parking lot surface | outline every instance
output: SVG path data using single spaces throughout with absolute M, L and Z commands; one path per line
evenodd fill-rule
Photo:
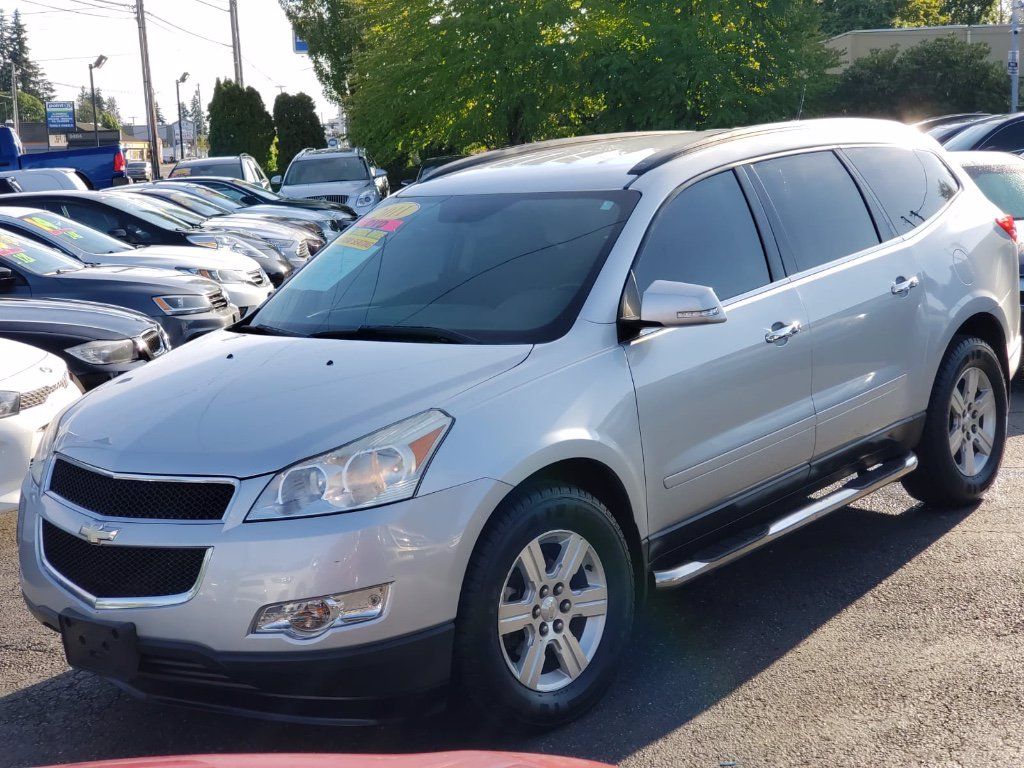
M 680 591 L 656 595 L 642 616 L 619 678 L 600 706 L 577 723 L 542 736 L 515 739 L 496 736 L 466 714 L 452 713 L 399 727 L 347 729 L 282 725 L 139 703 L 93 675 L 72 671 L 64 664 L 59 637 L 37 625 L 22 605 L 18 587 L 13 512 L 0 513 L 0 768 L 108 758 L 202 752 L 318 751 L 419 751 L 468 748 L 515 749 L 590 758 L 630 766 L 737 766 L 1019 765 L 1024 755 L 1024 500 L 1024 391 L 1016 390 L 1012 407 L 1010 437 L 999 481 L 978 509 L 943 511 L 918 506 L 898 488 L 889 488 Z

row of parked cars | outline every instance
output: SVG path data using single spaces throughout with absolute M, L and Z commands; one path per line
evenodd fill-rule
M 648 590 L 679 587 L 896 481 L 932 508 L 977 502 L 995 480 L 1006 440 L 1009 386 L 1021 359 L 1018 235 L 1020 160 L 997 152 L 958 157 L 912 127 L 881 121 L 835 119 L 712 131 L 584 136 L 484 153 L 435 167 L 335 236 L 304 230 L 322 250 L 253 311 L 228 325 L 102 386 L 49 421 L 23 485 L 18 529 L 22 591 L 35 618 L 61 635 L 70 664 L 104 675 L 139 697 L 291 721 L 366 723 L 435 710 L 450 691 L 505 729 L 550 728 L 580 715 L 599 700 L 627 649 L 635 613 Z M 246 208 L 210 215 L 219 199 L 189 191 L 203 176 L 190 173 L 167 182 L 92 196 L 29 196 L 37 215 L 83 218 L 119 241 L 150 247 L 169 230 L 230 251 L 220 237 L 251 244 L 263 230 L 240 229 Z M 230 306 L 226 282 L 189 272 L 145 299 L 173 343 L 167 321 Z M 10 233 L 18 254 L 4 263 L 21 270 L 42 260 L 22 233 Z M 52 372 L 29 385 L 64 392 L 50 358 L 26 359 L 25 367 Z M 51 281 L 139 267 L 89 267 L 42 269 Z M 285 261 L 303 257 L 278 242 Z M 72 259 L 46 245 L 47 259 Z
M 12 188 L 0 201 L 0 508 L 17 503 L 19 485 L 43 428 L 69 399 L 112 378 L 128 372 L 205 333 L 231 325 L 264 302 L 272 292 L 338 236 L 356 217 L 350 207 L 328 201 L 290 201 L 238 179 L 200 176 L 93 191 L 53 174 L 61 172 L 30 170 L 9 178 Z M 22 182 L 37 191 L 20 191 Z

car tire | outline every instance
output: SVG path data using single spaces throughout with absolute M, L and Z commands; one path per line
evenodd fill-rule
M 456 627 L 454 675 L 460 698 L 502 730 L 516 732 L 543 730 L 574 720 L 595 704 L 613 679 L 618 660 L 630 636 L 637 597 L 632 558 L 624 534 L 607 507 L 593 495 L 573 485 L 546 483 L 515 492 L 493 515 L 476 546 L 464 581 Z M 543 574 L 537 564 L 539 556 L 544 558 Z M 499 630 L 499 606 L 504 624 Z
M 978 501 L 995 480 L 1003 454 L 1006 436 L 1008 412 L 1007 387 L 1004 372 L 994 351 L 987 343 L 976 337 L 960 336 L 954 338 L 941 364 L 933 386 L 922 436 L 916 451 L 919 461 L 918 468 L 903 479 L 903 487 L 916 499 L 934 507 L 962 507 Z

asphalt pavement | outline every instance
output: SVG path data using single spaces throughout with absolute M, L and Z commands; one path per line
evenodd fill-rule
M 541 736 L 511 739 L 483 729 L 471 715 L 450 713 L 397 728 L 321 728 L 281 725 L 140 703 L 90 674 L 68 670 L 56 635 L 38 626 L 22 606 L 17 581 L 13 513 L 0 513 L 0 768 L 122 757 L 209 752 L 311 751 L 400 752 L 471 748 L 512 749 L 583 757 L 630 766 L 912 766 L 1021 765 L 1024 753 L 1024 392 L 1016 391 L 1011 416 L 1011 436 L 999 481 L 977 509 L 935 510 L 917 505 L 897 487 L 889 488 L 684 589 L 655 596 L 642 615 L 617 682 L 598 708 L 576 723 Z

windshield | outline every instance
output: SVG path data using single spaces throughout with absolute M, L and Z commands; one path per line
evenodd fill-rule
M 241 163 L 236 160 L 225 160 L 223 161 L 195 162 L 184 165 L 179 165 L 174 168 L 169 176 L 173 177 L 196 176 L 221 176 L 233 178 L 241 176 Z
M 1024 219 L 1024 163 L 1017 165 L 1001 165 L 965 166 L 965 170 L 989 200 L 1005 213 L 1010 215 L 1015 219 Z
M 290 165 L 283 183 L 286 185 L 305 184 L 366 180 L 370 178 L 368 168 L 364 160 L 357 156 L 339 156 L 321 155 L 294 160 Z
M 155 192 L 144 192 L 148 199 L 163 202 L 169 202 L 186 210 L 204 218 L 220 215 L 229 212 L 228 208 L 204 200 L 189 191 L 183 191 L 161 188 Z
M 148 222 L 163 228 L 169 228 L 181 231 L 186 231 L 197 228 L 204 222 L 205 218 L 197 215 L 179 206 L 155 197 L 136 194 L 116 193 L 104 193 L 102 197 L 114 207 L 142 218 Z
M 186 189 L 187 193 L 200 198 L 210 204 L 219 208 L 224 212 L 228 212 L 241 210 L 245 207 L 232 198 L 220 191 L 197 184 L 186 184 L 182 186 Z
M 200 181 L 194 182 L 198 185 L 202 184 L 203 188 L 208 189 L 215 187 L 216 191 L 228 196 L 233 200 L 240 201 L 247 196 L 253 196 L 268 202 L 282 199 L 280 195 L 240 179 L 234 179 L 228 184 L 221 184 L 217 182 L 210 184 Z
M 621 228 L 640 196 L 634 191 L 478 195 L 405 198 L 378 208 L 347 230 L 275 294 L 254 317 L 252 325 L 300 335 L 327 334 L 380 326 L 437 329 L 492 343 L 537 343 L 553 340 L 568 331 Z
M 37 275 L 45 275 L 68 271 L 76 271 L 84 267 L 83 263 L 48 246 L 0 229 L 0 266 Z
M 948 151 L 964 151 L 974 149 L 977 142 L 988 135 L 1000 121 L 986 120 L 982 120 L 974 124 L 970 124 L 943 144 Z
M 21 215 L 17 218 L 39 231 L 40 236 L 55 244 L 64 245 L 83 253 L 92 254 L 110 254 L 130 250 L 123 242 L 94 229 L 59 215 L 48 212 Z

